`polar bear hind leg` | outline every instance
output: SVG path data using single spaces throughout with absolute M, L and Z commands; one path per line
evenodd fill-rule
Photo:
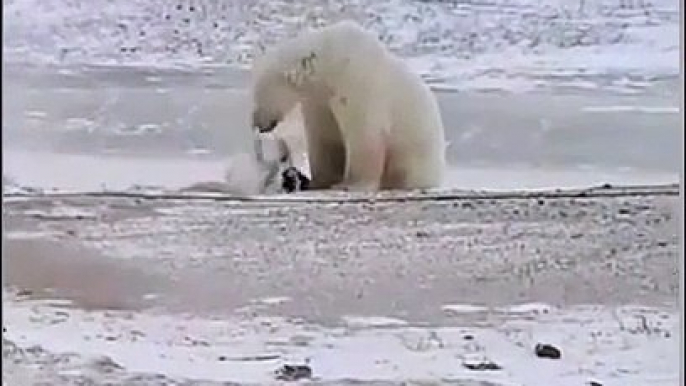
M 422 189 L 435 187 L 440 184 L 441 176 L 438 168 L 435 164 L 437 161 L 427 157 L 411 157 L 415 159 L 410 159 L 406 155 L 389 152 L 388 157 L 381 184 L 381 189 L 385 190 L 400 189 Z

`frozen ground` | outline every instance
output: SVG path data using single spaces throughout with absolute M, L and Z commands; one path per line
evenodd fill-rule
M 561 82 L 587 88 L 609 87 L 625 89 L 644 88 L 664 79 L 676 79 L 679 72 L 679 2 L 675 0 L 475 0 L 429 1 L 396 0 L 380 2 L 371 0 L 331 1 L 305 0 L 294 2 L 244 0 L 240 1 L 198 0 L 187 2 L 172 0 L 135 0 L 122 3 L 100 0 L 6 0 L 3 9 L 4 52 L 7 62 L 33 66 L 134 66 L 146 68 L 178 68 L 189 69 L 225 67 L 246 68 L 260 46 L 269 46 L 302 30 L 342 19 L 354 19 L 376 32 L 393 50 L 406 58 L 431 81 L 450 88 L 527 90 Z
M 187 158 L 161 158 L 151 159 L 117 156 L 93 156 L 20 151 L 4 151 L 5 176 L 18 176 L 6 180 L 5 193 L 33 189 L 39 191 L 63 191 L 78 192 L 144 190 L 166 191 L 190 188 L 223 180 L 231 161 Z M 517 165 L 501 166 L 496 164 L 491 166 L 461 166 L 452 168 L 447 175 L 446 186 L 463 189 L 498 191 L 508 191 L 535 190 L 557 188 L 580 188 L 605 184 L 618 185 L 629 183 L 646 185 L 674 183 L 679 180 L 677 171 L 644 170 L 629 168 L 606 168 L 581 165 L 573 168 Z M 238 172 L 252 173 L 254 168 L 236 158 Z M 239 177 L 233 185 L 239 192 L 242 184 L 249 186 L 245 179 Z
M 523 385 L 583 385 L 593 381 L 606 385 L 678 385 L 679 357 L 678 317 L 673 311 L 650 307 L 611 307 L 583 306 L 558 309 L 540 315 L 492 311 L 473 318 L 482 322 L 455 327 L 376 326 L 372 317 L 368 328 L 325 328 L 305 322 L 272 317 L 256 318 L 250 321 L 240 318 L 206 319 L 191 316 L 173 317 L 148 313 L 80 311 L 33 302 L 26 302 L 12 308 L 6 322 L 10 329 L 15 325 L 26 326 L 6 335 L 15 337 L 16 353 L 5 354 L 6 381 L 13 385 L 22 385 L 18 369 L 10 361 L 18 359 L 26 366 L 46 363 L 28 374 L 34 382 L 74 385 L 85 381 L 123 385 L 224 384 L 229 381 L 239 384 L 275 384 L 273 372 L 284 362 L 301 364 L 308 360 L 316 378 L 313 384 L 363 384 L 386 385 L 413 383 L 474 386 Z M 535 358 L 532 347 L 540 341 L 551 342 L 564 349 L 564 359 L 559 361 Z M 464 367 L 465 363 L 478 363 L 483 360 L 497 361 L 504 371 L 473 371 Z M 495 318 L 507 318 L 507 321 L 491 321 Z
M 594 381 L 604 385 L 678 385 L 679 364 L 678 291 L 678 188 L 669 186 L 537 194 L 479 195 L 472 193 L 421 195 L 354 200 L 328 195 L 304 195 L 253 201 L 82 196 L 24 197 L 4 199 L 4 371 L 10 385 L 22 385 L 21 377 L 46 384 L 80 384 L 86 380 L 100 384 L 209 384 L 213 382 L 274 383 L 273 371 L 285 363 L 309 363 L 319 384 L 399 384 L 405 381 L 467 385 L 579 385 Z M 536 343 L 552 343 L 564 352 L 560 360 L 538 359 L 532 352 Z M 465 364 L 494 361 L 502 370 L 470 371 Z

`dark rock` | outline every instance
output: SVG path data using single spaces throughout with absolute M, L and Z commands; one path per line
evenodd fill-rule
M 287 193 L 291 193 L 299 191 L 304 191 L 309 189 L 309 185 L 310 181 L 307 177 L 296 168 L 291 166 L 284 170 L 281 175 L 282 179 L 282 189 Z
M 464 367 L 470 370 L 479 371 L 493 371 L 500 370 L 503 368 L 496 363 L 488 360 L 476 362 L 467 362 L 463 363 Z
M 539 358 L 560 359 L 562 354 L 560 350 L 552 345 L 546 344 L 537 344 L 535 347 L 535 353 Z
M 17 296 L 23 297 L 27 296 L 31 296 L 33 295 L 33 291 L 26 289 L 22 289 L 17 292 Z
M 467 334 L 463 336 L 464 341 L 465 340 L 469 340 L 469 341 L 474 339 L 475 338 L 471 335 L 469 334 Z
M 429 237 L 429 233 L 427 231 L 419 230 L 414 234 L 419 238 L 424 238 Z
M 304 379 L 308 379 L 312 377 L 312 370 L 309 366 L 305 365 L 285 365 L 276 371 L 276 379 L 284 381 L 296 381 Z
M 594 381 L 589 381 L 588 385 L 591 386 L 603 386 L 600 382 Z
M 107 373 L 111 373 L 120 370 L 124 370 L 124 367 L 117 363 L 111 358 L 106 356 L 101 356 L 94 359 L 93 358 L 92 365 L 100 371 Z

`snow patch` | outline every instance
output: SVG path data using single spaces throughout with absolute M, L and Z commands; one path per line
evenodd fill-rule
M 394 319 L 363 318 L 357 329 L 330 328 L 278 318 L 243 319 L 232 317 L 205 319 L 188 315 L 145 314 L 121 311 L 89 312 L 37 302 L 5 300 L 4 337 L 22 348 L 34 346 L 56 353 L 73 353 L 87 359 L 70 367 L 71 371 L 85 370 L 98 358 L 108 357 L 124 371 L 160 374 L 178 380 L 185 379 L 261 383 L 273 382 L 273 371 L 283 363 L 308 363 L 320 381 L 352 380 L 357 381 L 481 380 L 504 384 L 549 385 L 581 385 L 593 378 L 605 385 L 677 384 L 679 375 L 679 311 L 670 308 L 585 306 L 558 309 L 526 319 L 506 320 L 491 327 L 447 327 L 427 328 L 409 327 Z M 539 359 L 533 354 L 533 347 L 540 342 L 554 344 L 563 352 L 560 360 Z M 477 357 L 486 358 L 502 367 L 503 371 L 473 371 L 459 365 Z M 541 309 L 541 305 L 525 305 L 513 309 L 528 311 Z M 389 327 L 378 330 L 379 321 Z M 58 364 L 49 362 L 41 368 Z M 471 339 L 464 338 L 467 330 Z

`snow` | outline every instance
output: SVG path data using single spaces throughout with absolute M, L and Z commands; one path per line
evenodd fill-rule
M 292 301 L 293 300 L 289 297 L 285 296 L 277 296 L 273 297 L 268 297 L 260 299 L 259 299 L 255 302 L 259 304 L 270 305 L 277 305 L 285 303 Z
M 442 309 L 445 313 L 450 314 L 473 313 L 487 312 L 489 309 L 483 306 L 466 304 L 449 304 L 442 307 Z
M 350 327 L 363 328 L 368 327 L 375 328 L 384 327 L 403 326 L 409 324 L 405 321 L 397 318 L 392 318 L 380 316 L 347 316 L 343 318 L 346 325 Z
M 154 68 L 198 69 L 228 66 L 247 69 L 256 53 L 307 28 L 314 28 L 340 19 L 354 19 L 376 33 L 395 52 L 407 59 L 414 68 L 433 82 L 459 89 L 503 89 L 522 90 L 562 80 L 599 83 L 598 74 L 625 77 L 633 84 L 640 85 L 662 77 L 677 78 L 679 71 L 679 3 L 675 0 L 661 0 L 649 2 L 614 0 L 568 2 L 557 0 L 388 1 L 354 0 L 343 2 L 304 0 L 292 2 L 246 0 L 235 2 L 197 0 L 191 3 L 172 0 L 112 2 L 104 0 L 11 0 L 5 2 L 3 12 L 5 38 L 3 50 L 7 61 L 42 66 L 107 65 Z
M 226 160 L 187 158 L 150 158 L 62 154 L 7 149 L 3 156 L 5 165 L 2 172 L 10 178 L 4 188 L 4 194 L 24 194 L 48 190 L 64 192 L 125 191 L 168 192 L 183 189 L 190 191 L 207 191 L 224 190 L 227 185 L 237 193 L 254 193 L 259 183 L 259 170 L 249 154 L 239 154 Z M 678 174 L 665 171 L 645 170 L 629 167 L 625 168 L 569 166 L 560 167 L 504 165 L 455 165 L 448 170 L 444 188 L 472 189 L 493 191 L 532 190 L 559 188 L 583 188 L 605 184 L 621 185 L 632 184 L 671 184 L 678 180 Z
M 600 113 L 627 112 L 635 112 L 647 114 L 679 114 L 680 110 L 678 107 L 664 106 L 657 106 L 653 107 L 645 106 L 637 106 L 617 105 L 612 106 L 588 106 L 581 109 L 585 112 Z
M 141 159 L 114 156 L 106 157 L 36 152 L 12 151 L 6 154 L 4 172 L 14 177 L 15 183 L 21 186 L 47 186 L 57 188 L 63 191 L 81 191 L 124 190 L 139 186 L 151 186 L 177 189 L 201 181 L 213 181 L 222 180 L 227 165 L 221 161 L 205 161 L 194 159 L 178 160 L 172 163 L 165 159 Z M 44 165 L 52 165 L 46 169 Z
M 23 348 L 37 345 L 51 353 L 76 353 L 83 358 L 81 365 L 72 367 L 71 371 L 83 372 L 97 360 L 112 361 L 128 372 L 161 374 L 172 378 L 224 382 L 273 383 L 273 372 L 284 363 L 309 363 L 317 379 L 323 382 L 351 379 L 362 381 L 482 380 L 504 385 L 580 385 L 597 379 L 604 385 L 674 385 L 678 383 L 679 357 L 678 312 L 673 308 L 576 306 L 537 315 L 533 318 L 511 318 L 505 321 L 487 321 L 488 327 L 463 326 L 427 328 L 393 324 L 381 328 L 350 329 L 343 327 L 326 327 L 274 317 L 260 317 L 250 320 L 231 318 L 204 318 L 188 315 L 171 315 L 117 311 L 82 311 L 34 301 L 6 299 L 5 304 L 5 338 Z M 534 357 L 533 347 L 540 342 L 551 344 L 561 348 L 563 354 L 559 361 Z M 498 364 L 504 369 L 499 371 L 470 371 L 459 364 L 483 357 Z
M 501 309 L 501 312 L 509 313 L 526 314 L 542 314 L 552 312 L 553 308 L 549 305 L 540 303 L 528 303 L 526 304 L 514 305 Z

